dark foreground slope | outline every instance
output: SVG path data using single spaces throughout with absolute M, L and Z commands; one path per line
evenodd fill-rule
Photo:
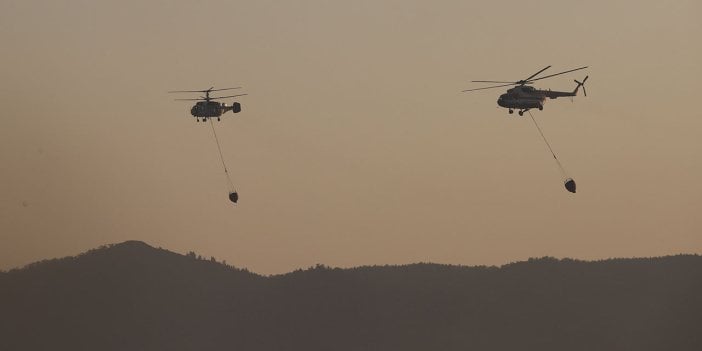
M 426 264 L 345 269 L 330 269 L 322 266 L 275 277 L 263 277 L 214 262 L 150 247 L 142 242 L 128 242 L 91 251 L 74 258 L 47 261 L 0 275 L 0 350 L 702 350 L 702 256 L 678 256 L 650 259 L 629 259 L 588 262 L 544 258 L 497 267 L 462 267 Z

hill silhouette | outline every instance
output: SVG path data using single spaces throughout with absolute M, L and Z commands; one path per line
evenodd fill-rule
M 470 267 L 429 264 L 333 269 L 322 265 L 286 274 L 266 277 L 192 254 L 182 255 L 134 241 L 94 249 L 75 257 L 43 261 L 0 274 L 0 350 L 702 350 L 702 256 L 690 255 L 634 259 L 616 259 L 592 262 L 543 258 L 496 267 Z

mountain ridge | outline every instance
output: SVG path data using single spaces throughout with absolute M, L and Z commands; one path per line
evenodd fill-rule
M 359 269 L 384 267 L 397 268 L 423 265 L 443 267 L 453 269 L 477 269 L 481 268 L 498 269 L 508 268 L 525 264 L 532 264 L 540 262 L 581 263 L 588 263 L 592 264 L 612 262 L 627 262 L 661 260 L 680 258 L 702 257 L 696 253 L 683 253 L 659 256 L 637 257 L 616 257 L 601 259 L 589 260 L 569 258 L 557 258 L 549 256 L 533 257 L 526 260 L 510 262 L 500 265 L 469 265 L 426 262 L 420 262 L 404 264 L 364 265 L 344 268 L 328 266 L 320 263 L 306 268 L 298 268 L 288 272 L 267 275 L 251 272 L 246 268 L 241 268 L 218 261 L 212 256 L 208 259 L 191 251 L 186 254 L 182 254 L 158 247 L 151 246 L 145 242 L 137 240 L 128 240 L 123 242 L 102 245 L 96 248 L 71 256 L 71 255 L 58 258 L 45 259 L 7 270 L 0 270 L 0 274 L 5 273 L 15 273 L 33 269 L 46 264 L 54 264 L 58 262 L 75 260 L 88 256 L 106 252 L 119 252 L 131 255 L 141 252 L 142 254 L 158 252 L 163 256 L 168 255 L 191 258 L 200 261 L 217 263 L 231 269 L 246 272 L 262 277 L 270 277 L 283 276 L 304 271 L 323 268 L 328 269 L 353 270 Z
M 541 258 L 499 266 L 460 266 L 425 263 L 396 266 L 365 266 L 343 269 L 320 265 L 279 275 L 264 276 L 201 257 L 192 252 L 183 255 L 135 241 L 103 246 L 73 257 L 42 261 L 0 274 L 0 350 L 92 349 L 115 350 L 137 349 L 202 350 L 242 349 L 253 350 L 463 350 L 467 349 L 618 350 L 702 349 L 702 256 L 680 255 L 655 258 L 613 259 L 590 262 L 569 259 Z

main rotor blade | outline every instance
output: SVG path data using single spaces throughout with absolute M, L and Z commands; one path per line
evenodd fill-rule
M 173 99 L 176 101 L 205 101 L 205 99 L 203 98 L 196 98 L 198 99 L 192 98 L 194 99 Z
M 229 88 L 213 89 L 208 90 L 210 91 L 218 91 L 229 90 L 240 89 L 243 87 L 235 87 L 233 88 Z
M 518 84 L 518 82 L 514 82 L 498 81 L 492 81 L 478 80 L 474 80 L 470 82 L 487 83 L 499 83 Z
M 506 84 L 500 85 L 487 87 L 477 88 L 472 89 L 462 90 L 462 92 L 468 92 L 472 91 L 489 89 L 503 87 L 515 85 L 515 83 L 508 83 L 510 84 Z
M 236 94 L 238 95 L 226 96 L 218 97 L 214 97 L 210 98 L 210 100 L 214 100 L 227 98 L 243 96 L 247 95 L 249 94 Z
M 565 71 L 550 75 L 534 79 L 527 79 L 527 81 L 534 81 L 552 77 L 555 76 L 571 72 L 588 68 L 588 66 L 583 66 L 585 67 L 582 67 Z
M 205 90 L 199 90 L 179 91 L 168 91 L 168 93 L 203 93 L 215 91 L 230 90 L 236 89 L 240 89 L 243 87 L 233 87 L 235 88 L 231 88 L 213 89 L 212 88 Z
M 519 82 L 519 83 L 523 84 L 523 83 L 528 81 L 532 79 L 532 78 L 546 70 L 551 67 L 550 65 L 544 68 L 527 78 Z
M 514 82 L 497 81 L 477 80 L 472 81 L 470 82 L 487 83 L 505 83 L 517 85 L 521 85 L 525 84 L 529 81 L 534 77 L 551 67 L 550 65 L 549 65 L 528 77 L 528 78 Z

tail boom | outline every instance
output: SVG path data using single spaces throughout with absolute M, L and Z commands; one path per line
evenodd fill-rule
M 545 96 L 551 99 L 555 99 L 561 97 L 570 97 L 577 96 L 578 91 L 582 86 L 585 97 L 586 96 L 587 96 L 585 88 L 585 83 L 587 80 L 589 76 L 586 76 L 581 83 L 579 80 L 574 80 L 577 84 L 575 89 L 571 92 L 555 91 L 545 91 Z

